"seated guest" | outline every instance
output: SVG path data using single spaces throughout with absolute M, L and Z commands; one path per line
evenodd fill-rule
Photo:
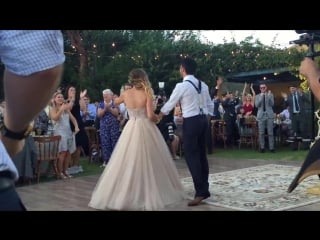
M 97 108 L 94 103 L 90 103 L 90 99 L 88 95 L 85 95 L 84 99 L 83 97 L 83 100 L 85 104 L 84 108 L 80 110 L 80 114 L 83 120 L 85 126 L 93 126 L 95 125 L 95 121 L 97 113 Z
M 38 136 L 39 135 L 43 135 L 47 134 L 48 130 L 49 120 L 49 118 L 44 108 L 35 118 L 34 121 L 34 128 Z
M 277 116 L 281 121 L 281 134 L 282 134 L 287 138 L 292 136 L 293 135 L 292 130 L 292 122 L 290 118 L 289 106 L 287 106 L 282 112 L 277 115 Z
M 241 106 L 239 108 L 239 113 L 237 114 L 237 118 L 236 122 L 238 126 L 239 132 L 240 135 L 244 135 L 245 133 L 245 117 L 246 117 L 244 108 L 245 107 Z

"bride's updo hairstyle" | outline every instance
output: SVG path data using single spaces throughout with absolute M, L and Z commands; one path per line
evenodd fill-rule
M 137 68 L 139 69 L 133 69 L 129 74 L 129 78 L 128 82 L 137 89 L 144 89 L 146 93 L 150 95 L 151 96 L 153 96 L 153 91 L 151 87 L 147 73 L 141 68 Z

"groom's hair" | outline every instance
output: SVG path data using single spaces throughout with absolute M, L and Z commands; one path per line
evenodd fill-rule
M 181 65 L 185 70 L 187 74 L 194 75 L 196 71 L 197 65 L 195 61 L 195 60 L 192 59 L 188 57 L 187 58 L 183 58 L 181 61 Z

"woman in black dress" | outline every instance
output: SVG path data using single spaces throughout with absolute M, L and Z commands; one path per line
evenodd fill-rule
M 71 103 L 72 109 L 71 107 L 71 112 L 76 119 L 80 130 L 75 136 L 76 142 L 76 151 L 71 155 L 72 159 L 71 163 L 72 163 L 70 168 L 69 171 L 70 174 L 74 174 L 83 171 L 82 166 L 79 166 L 79 162 L 82 148 L 84 152 L 88 157 L 89 153 L 89 140 L 84 128 L 84 123 L 80 114 L 80 112 L 81 106 L 85 104 L 82 98 L 86 95 L 87 91 L 86 89 L 82 91 L 81 91 L 79 95 L 76 94 L 76 88 L 72 85 L 67 87 L 65 92 L 66 94 L 65 99 Z M 74 126 L 71 121 L 71 128 L 73 132 L 74 130 Z

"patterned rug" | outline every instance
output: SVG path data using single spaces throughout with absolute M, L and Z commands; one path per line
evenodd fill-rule
M 205 200 L 206 203 L 221 207 L 245 211 L 280 211 L 307 205 L 313 203 L 320 202 L 320 195 L 308 194 L 306 189 L 319 186 L 320 182 L 319 177 L 314 175 L 303 180 L 292 193 L 287 193 L 288 187 L 298 172 L 299 167 L 270 164 L 261 166 L 247 168 L 212 174 L 210 174 L 209 179 L 211 197 Z M 182 179 L 183 185 L 191 200 L 195 194 L 193 184 L 191 177 Z

